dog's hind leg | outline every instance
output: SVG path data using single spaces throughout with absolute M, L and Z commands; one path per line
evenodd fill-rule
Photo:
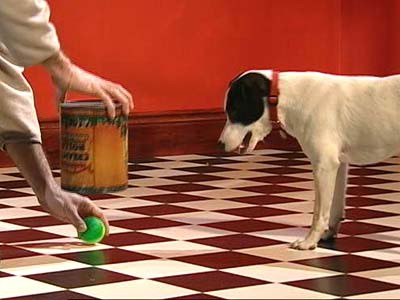
M 323 240 L 327 240 L 335 238 L 339 230 L 341 221 L 345 216 L 345 201 L 347 181 L 348 163 L 341 163 L 337 173 L 336 180 L 335 189 L 331 208 L 329 224 L 329 229 L 324 232 L 321 238 Z
M 330 213 L 334 195 L 337 175 L 340 164 L 335 147 L 330 148 L 327 146 L 323 148 L 324 152 L 319 154 L 313 162 L 313 166 L 315 182 L 315 189 L 316 195 L 315 200 L 313 222 L 310 231 L 305 239 L 294 242 L 291 247 L 296 249 L 303 250 L 314 249 L 324 233 L 329 227 Z

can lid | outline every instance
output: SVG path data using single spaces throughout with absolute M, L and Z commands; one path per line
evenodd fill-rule
M 88 101 L 84 100 L 86 101 L 82 101 L 68 102 L 60 103 L 60 106 L 63 108 L 86 108 L 104 110 L 105 108 L 105 106 L 103 102 L 99 100 L 93 100 L 95 101 L 89 100 Z M 114 101 L 114 104 L 116 108 L 120 108 L 122 106 L 121 103 L 115 103 Z

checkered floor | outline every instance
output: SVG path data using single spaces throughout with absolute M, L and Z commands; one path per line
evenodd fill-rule
M 302 153 L 270 150 L 260 150 L 251 155 L 218 157 L 193 155 L 163 157 L 129 165 L 130 187 L 122 192 L 91 197 L 106 213 L 111 223 L 111 235 L 100 244 L 91 247 L 80 243 L 72 226 L 64 224 L 50 217 L 41 210 L 31 190 L 15 168 L 0 169 L 0 299 L 58 300 L 73 299 L 235 299 L 277 298 L 294 299 L 334 298 L 359 299 L 400 298 L 400 158 L 393 158 L 383 163 L 366 167 L 351 167 L 350 172 L 346 216 L 337 242 L 321 243 L 315 251 L 296 251 L 288 248 L 288 243 L 305 235 L 312 218 L 313 181 L 309 162 Z M 58 169 L 53 172 L 59 177 Z

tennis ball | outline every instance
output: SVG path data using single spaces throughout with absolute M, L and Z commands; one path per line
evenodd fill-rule
M 104 238 L 105 232 L 106 231 L 105 226 L 101 219 L 98 218 L 93 216 L 88 217 L 84 218 L 84 221 L 88 229 L 84 232 L 80 232 L 78 233 L 78 237 L 86 243 L 90 244 L 94 244 L 99 242 Z

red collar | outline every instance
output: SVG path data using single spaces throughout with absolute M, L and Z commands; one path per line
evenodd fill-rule
M 277 108 L 279 100 L 279 89 L 278 85 L 279 79 L 279 72 L 277 71 L 272 71 L 272 75 L 271 86 L 270 94 L 267 100 L 269 113 L 270 122 L 279 126 L 280 125 L 279 118 L 278 120 Z

